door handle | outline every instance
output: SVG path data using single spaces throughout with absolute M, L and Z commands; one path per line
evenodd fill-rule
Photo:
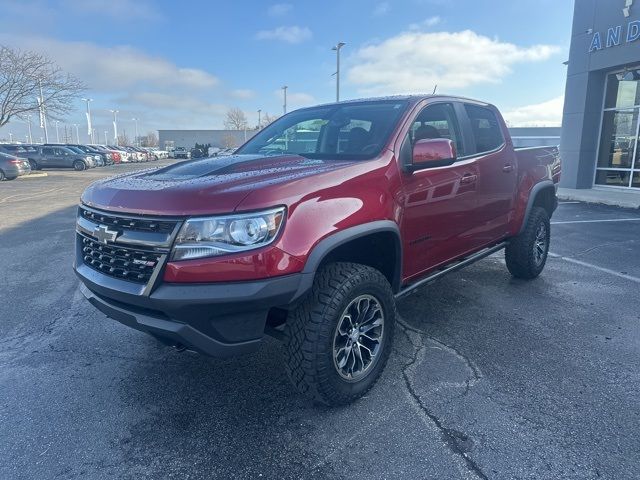
M 469 184 L 474 183 L 477 179 L 477 175 L 473 174 L 465 174 L 461 179 L 461 183 L 464 184 Z
M 503 172 L 508 173 L 512 172 L 514 169 L 513 165 L 509 164 L 507 164 L 503 166 Z

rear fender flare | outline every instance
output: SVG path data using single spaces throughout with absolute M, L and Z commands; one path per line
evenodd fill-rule
M 555 191 L 555 184 L 550 180 L 545 180 L 538 183 L 533 186 L 529 195 L 522 223 L 518 232 L 518 234 L 522 233 L 526 227 L 527 223 L 537 197 L 540 192 L 546 189 L 551 188 Z

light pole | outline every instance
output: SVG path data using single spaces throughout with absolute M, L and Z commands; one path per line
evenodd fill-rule
M 138 119 L 136 118 L 132 118 L 135 124 L 135 137 L 134 142 L 135 146 L 139 146 L 138 133 Z
M 77 124 L 73 124 L 76 130 L 76 141 L 79 145 L 80 142 L 79 135 L 79 125 Z
M 56 142 L 59 143 L 60 143 L 59 132 L 59 121 L 57 120 L 55 121 L 56 133 Z
M 99 137 L 97 135 L 97 130 L 94 128 L 92 128 L 91 135 L 91 139 L 95 139 L 99 141 Z
M 106 146 L 108 143 L 108 131 L 105 130 L 104 132 L 105 144 Z
M 10 142 L 13 142 L 13 133 L 9 132 Z
M 284 98 L 283 109 L 285 115 L 287 112 L 287 93 L 288 85 L 287 87 L 286 85 L 282 87 Z
M 113 119 L 114 135 L 115 145 L 118 146 L 118 142 L 117 123 L 117 113 L 119 113 L 119 111 L 117 110 L 111 110 L 109 111 L 113 113 Z
M 39 89 L 40 93 L 40 97 L 38 101 L 39 107 L 40 122 L 40 126 L 44 132 L 44 139 L 47 144 L 49 142 L 48 135 L 48 131 L 46 117 L 46 107 L 45 105 L 42 84 L 42 79 L 38 78 Z
M 337 68 L 335 73 L 336 77 L 336 102 L 340 102 L 340 52 L 341 48 L 347 44 L 340 42 L 331 49 L 336 52 L 336 56 Z
M 29 115 L 27 116 L 28 124 L 28 141 L 29 143 L 33 143 L 32 134 L 31 115 Z
M 86 102 L 86 109 L 87 127 L 87 131 L 90 141 L 91 144 L 95 143 L 94 142 L 94 131 L 92 128 L 92 121 L 91 117 L 90 102 L 94 100 L 90 98 L 83 98 L 82 100 Z
M 258 131 L 261 127 L 261 109 L 259 109 L 257 110 L 258 116 Z

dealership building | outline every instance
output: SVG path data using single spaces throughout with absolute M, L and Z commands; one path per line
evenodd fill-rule
M 640 100 L 640 0 L 576 0 L 569 58 L 561 139 L 561 153 L 563 160 L 563 176 L 561 186 L 576 189 L 616 189 L 640 192 L 640 152 L 638 148 Z

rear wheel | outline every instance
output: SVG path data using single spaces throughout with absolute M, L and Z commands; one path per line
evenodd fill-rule
M 31 170 L 35 171 L 40 170 L 40 168 L 35 160 L 30 159 L 28 160 L 31 168 Z
M 73 166 L 74 170 L 78 171 L 82 171 L 86 169 L 87 168 L 86 164 L 82 161 L 80 160 L 76 160 L 73 164 Z
M 505 251 L 505 258 L 508 269 L 512 276 L 523 279 L 532 279 L 537 277 L 541 273 L 545 266 L 548 254 L 550 242 L 550 225 L 549 214 L 544 208 L 538 207 L 534 207 L 531 211 L 526 225 L 523 231 L 516 237 L 511 240 Z
M 0 172 L 0 181 L 6 180 L 5 179 L 6 177 L 4 172 L 1 169 Z
M 327 405 L 341 405 L 350 403 L 362 396 L 374 385 L 384 368 L 391 350 L 395 324 L 396 309 L 392 290 L 387 280 L 379 271 L 367 266 L 348 263 L 334 263 L 317 272 L 311 292 L 304 302 L 289 314 L 285 330 L 286 368 L 290 379 L 301 392 L 314 401 Z

